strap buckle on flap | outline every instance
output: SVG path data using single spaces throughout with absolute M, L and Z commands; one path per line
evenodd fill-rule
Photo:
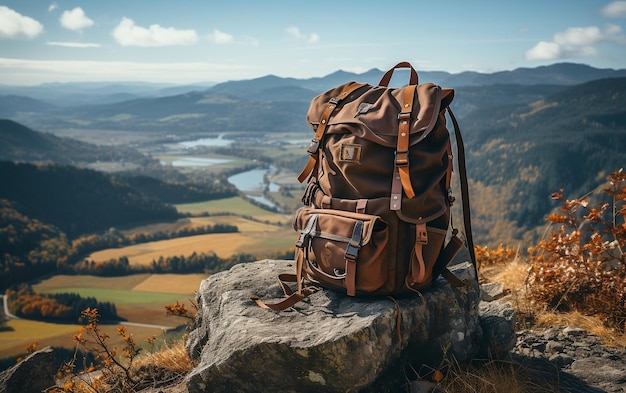
M 409 166 L 409 151 L 397 151 L 393 154 L 395 154 L 395 163 L 397 167 L 404 167 Z
M 342 99 L 338 97 L 334 97 L 329 100 L 329 104 L 334 105 L 338 105 L 341 100 Z
M 364 224 L 363 221 L 358 220 L 355 224 L 353 231 L 352 237 L 348 243 L 344 256 L 347 261 L 354 262 L 356 261 L 359 249 L 360 249 Z
M 314 213 L 309 219 L 307 223 L 305 228 L 301 231 L 300 230 L 300 235 L 298 239 L 295 243 L 296 248 L 303 248 L 308 245 L 308 242 L 313 235 L 318 219 L 318 215 Z
M 312 156 L 318 153 L 320 141 L 316 139 L 312 139 L 310 144 L 308 148 L 307 149 L 308 154 Z
M 411 115 L 411 112 L 400 112 L 397 117 L 398 120 L 409 120 Z

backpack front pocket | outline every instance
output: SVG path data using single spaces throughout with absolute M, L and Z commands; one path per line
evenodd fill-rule
M 387 256 L 388 226 L 379 216 L 331 209 L 319 209 L 304 207 L 297 212 L 294 218 L 294 228 L 299 234 L 296 244 L 296 258 L 300 258 L 304 278 L 335 288 L 345 288 L 348 295 L 353 296 L 358 292 L 374 292 L 384 286 L 387 280 L 389 260 Z

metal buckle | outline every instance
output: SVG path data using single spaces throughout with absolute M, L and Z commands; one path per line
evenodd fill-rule
M 455 196 L 454 198 L 452 188 L 448 188 L 447 192 L 447 196 L 448 200 L 450 206 L 452 206 L 455 201 Z
M 400 112 L 397 117 L 398 120 L 409 120 L 411 116 L 411 112 Z
M 361 246 L 362 236 L 364 225 L 363 221 L 358 220 L 355 224 L 353 231 L 352 237 L 348 243 L 344 256 L 345 260 L 351 262 L 356 262 L 359 250 Z
M 312 139 L 310 144 L 308 148 L 307 149 L 308 154 L 312 156 L 318 153 L 320 141 L 315 139 Z
M 397 167 L 402 167 L 409 166 L 409 152 L 408 150 L 406 151 L 396 151 L 394 152 L 395 158 L 395 163 Z M 398 156 L 400 154 L 406 155 L 404 159 L 399 159 Z

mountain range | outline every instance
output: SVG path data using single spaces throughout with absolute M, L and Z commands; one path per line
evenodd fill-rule
M 178 132 L 237 131 L 284 131 L 306 130 L 303 116 L 311 99 L 326 90 L 351 80 L 377 85 L 384 72 L 376 68 L 361 74 L 338 71 L 326 76 L 307 79 L 283 78 L 272 75 L 248 80 L 232 81 L 211 85 L 168 86 L 142 83 L 80 83 L 46 84 L 38 86 L 0 86 L 0 118 L 9 118 L 41 131 L 79 127 L 83 129 L 125 129 L 135 131 L 167 132 L 174 127 Z M 488 74 L 473 72 L 454 74 L 446 72 L 419 72 L 420 82 L 431 82 L 458 90 L 454 108 L 460 117 L 475 109 L 495 103 L 500 104 L 530 102 L 566 86 L 604 78 L 626 77 L 626 70 L 598 69 L 581 64 L 562 63 L 536 68 L 521 68 Z M 402 86 L 409 80 L 405 69 L 395 71 L 391 86 Z M 281 121 L 268 120 L 268 112 L 273 114 Z M 513 91 L 507 91 L 507 86 L 514 86 Z

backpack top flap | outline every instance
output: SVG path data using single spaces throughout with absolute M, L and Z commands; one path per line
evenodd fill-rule
M 378 86 L 365 85 L 348 96 L 330 118 L 328 124 L 327 134 L 350 132 L 358 136 L 387 147 L 395 147 L 397 142 L 399 121 L 398 117 L 402 110 L 404 88 L 390 88 Z M 427 136 L 436 124 L 440 112 L 451 103 L 454 93 L 453 89 L 445 89 L 432 83 L 418 85 L 414 99 L 411 115 L 410 138 L 410 145 L 417 144 Z M 316 129 L 323 113 L 331 100 L 355 82 L 348 82 L 319 95 L 312 100 L 307 115 L 307 121 L 312 129 Z

